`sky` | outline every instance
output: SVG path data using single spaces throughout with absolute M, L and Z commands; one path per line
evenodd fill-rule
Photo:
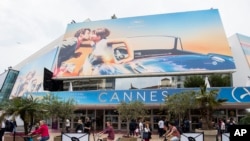
M 244 34 L 242 35 L 250 36 L 250 20 L 249 16 L 250 10 L 250 0 L 153 0 L 87 0 L 10 0 L 0 0 L 0 74 L 10 66 L 15 66 L 65 33 L 68 24 L 73 20 L 76 22 L 82 22 L 89 18 L 92 21 L 104 20 L 109 19 L 115 14 L 117 18 L 121 18 L 160 14 L 181 12 L 212 9 L 211 8 L 220 10 L 219 11 L 226 35 L 228 38 L 236 33 Z

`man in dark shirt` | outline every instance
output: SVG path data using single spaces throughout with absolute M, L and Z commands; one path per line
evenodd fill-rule
M 90 117 L 86 117 L 85 121 L 84 132 L 85 133 L 90 134 L 91 126 L 91 122 L 89 118 Z
M 137 125 L 134 119 L 132 119 L 129 125 L 130 135 L 130 136 L 134 136 L 135 134 L 135 130 L 137 126 Z

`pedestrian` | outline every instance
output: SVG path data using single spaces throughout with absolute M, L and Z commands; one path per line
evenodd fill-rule
M 164 121 L 162 117 L 158 122 L 158 127 L 159 137 L 162 137 L 164 133 Z
M 67 118 L 65 122 L 66 132 L 69 133 L 70 131 L 69 132 L 70 127 L 70 120 L 68 119 Z
M 0 141 L 3 141 L 3 137 L 5 130 L 5 121 L 4 119 L 1 123 L 0 134 Z
M 91 124 L 92 124 L 89 117 L 86 117 L 84 125 L 84 133 L 90 134 L 91 128 Z
M 135 135 L 138 136 L 139 134 L 139 127 L 138 124 L 135 130 Z
M 40 120 L 39 123 L 40 125 L 38 129 L 28 134 L 28 135 L 39 134 L 40 134 L 41 138 L 40 137 L 40 141 L 44 141 L 49 140 L 50 136 L 49 134 L 49 130 L 45 120 Z
M 225 133 L 226 127 L 225 123 L 221 118 L 220 125 L 220 134 L 221 134 Z
M 76 127 L 75 130 L 76 133 L 82 133 L 84 130 L 84 126 L 82 120 L 79 119 Z
M 142 137 L 143 135 L 143 126 L 142 119 L 139 119 L 139 128 L 140 138 L 144 138 Z
M 183 123 L 183 132 L 185 133 L 189 133 L 190 131 L 190 121 L 186 118 L 188 117 L 185 117 Z
M 149 123 L 146 123 L 144 127 L 143 135 L 143 139 L 146 141 L 149 141 L 151 138 L 151 131 L 152 131 L 149 125 Z
M 108 134 L 107 139 L 107 141 L 114 141 L 115 137 L 115 135 L 113 127 L 110 122 L 106 122 L 107 128 L 103 131 L 99 132 L 99 135 L 106 134 Z
M 135 134 L 135 130 L 137 125 L 136 124 L 136 123 L 134 119 L 132 119 L 129 125 L 130 136 L 134 136 Z
M 13 119 L 14 120 L 11 120 L 12 125 L 13 123 L 13 131 L 11 132 L 16 132 L 17 124 L 15 119 Z

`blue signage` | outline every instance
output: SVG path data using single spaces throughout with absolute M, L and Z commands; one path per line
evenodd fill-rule
M 121 101 L 129 102 L 137 100 L 137 101 L 141 101 L 146 104 L 163 104 L 165 100 L 166 97 L 175 94 L 181 93 L 187 91 L 198 91 L 201 89 L 197 88 L 172 88 L 170 89 L 156 89 L 144 90 L 140 89 L 128 90 L 107 90 L 85 91 L 76 91 L 50 92 L 42 92 L 32 93 L 33 98 L 34 97 L 42 97 L 46 95 L 47 94 L 52 94 L 59 97 L 63 100 L 67 100 L 71 98 L 75 100 L 77 104 L 86 105 L 97 105 L 116 104 L 120 104 Z M 224 87 L 220 88 L 211 88 L 207 90 L 216 89 L 220 90 L 219 91 L 218 98 L 223 98 L 228 100 L 227 103 L 245 103 L 250 102 L 250 87 Z

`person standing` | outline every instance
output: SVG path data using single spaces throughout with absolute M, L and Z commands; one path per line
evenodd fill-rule
M 225 123 L 221 118 L 220 125 L 220 134 L 221 134 L 225 133 L 226 127 Z
M 135 120 L 133 118 L 129 124 L 130 136 L 134 136 L 135 134 L 135 130 L 137 125 L 136 124 Z
M 84 130 L 84 126 L 82 120 L 79 119 L 76 127 L 75 130 L 76 133 L 82 133 Z
M 5 121 L 4 119 L 1 123 L 0 134 L 0 141 L 3 141 L 3 137 L 5 130 Z
M 12 120 L 11 121 L 12 125 L 13 123 L 13 130 L 12 131 L 13 133 L 16 132 L 17 124 L 15 119 L 14 119 Z
M 89 117 L 86 117 L 84 127 L 84 133 L 90 134 L 91 128 L 91 122 Z
M 139 119 L 139 128 L 140 138 L 143 138 L 143 133 L 144 127 L 143 126 L 142 119 Z
M 68 119 L 67 118 L 65 122 L 66 132 L 69 133 L 70 131 L 69 132 L 70 127 L 70 120 Z
M 158 122 L 158 126 L 159 130 L 158 128 L 159 133 L 159 137 L 162 137 L 164 133 L 164 121 L 162 117 Z
M 230 127 L 234 126 L 232 125 L 236 125 L 236 124 L 233 118 L 230 118 L 227 124 L 227 132 L 230 133 Z
M 183 132 L 185 133 L 189 133 L 190 131 L 190 122 L 185 116 L 183 123 Z
M 106 122 L 107 128 L 103 131 L 99 132 L 100 135 L 104 134 L 108 134 L 107 139 L 107 141 L 114 141 L 115 137 L 115 135 L 113 127 L 110 122 Z
M 40 141 L 44 141 L 49 140 L 50 136 L 49 134 L 49 130 L 45 120 L 41 120 L 39 121 L 40 127 L 38 129 L 28 134 L 28 135 L 39 134 L 41 135 Z
M 145 141 L 149 141 L 151 138 L 151 129 L 148 122 L 147 124 L 146 122 L 144 129 L 144 133 L 145 137 L 144 135 L 143 138 Z

